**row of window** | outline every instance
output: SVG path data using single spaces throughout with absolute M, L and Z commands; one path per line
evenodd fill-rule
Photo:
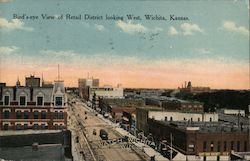
M 190 107 L 188 108 L 196 107 L 194 108 L 198 107 L 202 108 L 204 106 L 200 105 L 182 105 L 182 107 Z
M 20 130 L 33 129 L 35 130 L 40 129 L 48 129 L 48 126 L 44 124 L 38 125 L 39 124 L 35 124 L 32 126 L 28 126 L 28 124 L 20 125 L 22 124 L 17 124 L 15 127 L 16 130 Z M 60 124 L 61 125 L 55 124 L 54 127 L 54 129 L 63 129 L 64 127 L 64 125 Z M 4 124 L 3 129 L 3 130 L 7 130 L 9 129 L 9 125 L 8 124 Z
M 165 117 L 165 121 L 168 121 L 168 117 Z M 173 117 L 170 117 L 170 121 L 173 121 Z M 186 121 L 187 120 L 184 116 L 183 120 Z M 198 120 L 199 123 L 201 121 L 199 117 Z M 212 122 L 212 118 L 210 118 L 209 121 Z M 193 118 L 191 118 L 190 121 L 193 121 Z
M 16 114 L 16 119 L 29 119 L 30 115 L 31 114 L 27 111 L 21 112 L 22 111 L 17 111 L 15 112 Z M 39 117 L 39 113 L 38 111 L 34 111 L 33 114 L 33 119 L 41 119 L 47 119 L 47 112 L 43 111 L 41 113 L 40 118 Z M 54 119 L 64 119 L 64 115 L 63 112 L 58 112 L 56 111 L 52 114 L 54 114 Z M 10 112 L 8 111 L 4 111 L 3 114 L 3 118 L 6 119 L 10 119 Z
M 223 151 L 227 151 L 230 146 L 231 151 L 232 150 L 241 151 L 240 146 L 241 148 L 241 142 L 239 141 L 235 142 L 237 141 L 233 141 L 229 142 L 225 141 L 223 143 Z M 203 151 L 205 152 L 210 150 L 212 153 L 215 149 L 218 153 L 219 152 L 221 151 L 221 141 L 218 141 L 217 144 L 217 148 L 216 150 L 214 146 L 214 142 L 212 140 L 210 143 L 210 147 L 209 144 L 207 141 L 204 141 L 203 144 Z M 247 141 L 244 141 L 244 151 L 247 151 Z
M 19 99 L 19 105 L 24 106 L 26 105 L 26 96 L 20 96 Z M 43 97 L 38 96 L 36 102 L 38 106 L 42 106 L 44 102 Z M 55 101 L 56 106 L 62 106 L 62 97 L 57 97 L 56 96 Z M 4 105 L 10 105 L 10 96 L 4 96 Z

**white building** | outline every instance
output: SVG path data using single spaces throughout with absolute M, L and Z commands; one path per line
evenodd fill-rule
M 245 117 L 245 110 L 235 109 L 220 109 L 216 111 L 218 111 L 218 112 L 223 114 L 230 115 L 239 115 Z
M 105 85 L 104 87 L 94 88 L 94 87 L 89 89 L 90 91 L 89 90 L 90 95 L 89 96 L 89 100 L 92 101 L 94 94 L 94 93 L 96 94 L 96 98 L 102 97 L 107 98 L 124 98 L 124 91 L 123 87 L 119 84 L 118 83 L 117 87 L 113 87 L 109 85 Z
M 148 118 L 154 118 L 156 120 L 174 121 L 185 121 L 202 122 L 218 122 L 218 114 L 216 113 L 190 113 L 178 112 L 160 111 L 149 111 L 148 114 Z

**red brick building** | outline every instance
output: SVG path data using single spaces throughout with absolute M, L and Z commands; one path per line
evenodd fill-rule
M 246 125 L 242 125 L 241 127 L 233 126 L 225 123 L 225 124 L 217 122 L 211 123 L 189 123 L 189 124 L 182 122 L 158 121 L 153 119 L 149 119 L 148 122 L 149 128 L 149 132 L 153 135 L 154 139 L 157 144 L 165 140 L 170 144 L 171 140 L 170 139 L 170 135 L 172 135 L 172 141 L 173 147 L 182 153 L 186 155 L 207 156 L 226 156 L 230 155 L 231 151 L 241 152 L 245 152 L 250 150 L 249 145 L 249 133 Z
M 35 129 L 66 129 L 67 121 L 67 113 L 66 109 L 67 105 L 67 99 L 66 95 L 63 81 L 57 80 L 59 81 L 55 81 L 53 87 L 33 87 L 29 86 L 21 87 L 18 85 L 13 87 L 5 86 L 0 86 L 0 130 L 12 130 Z

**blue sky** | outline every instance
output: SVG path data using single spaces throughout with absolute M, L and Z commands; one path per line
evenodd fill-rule
M 205 1 L 194 0 L 188 1 L 184 0 L 178 1 L 140 1 L 110 0 L 105 2 L 96 0 L 88 1 L 75 0 L 71 1 L 61 0 L 54 1 L 44 0 L 30 1 L 12 0 L 0 0 L 0 45 L 1 71 L 12 71 L 7 77 L 5 72 L 1 72 L 1 81 L 14 82 L 11 78 L 22 77 L 30 73 L 43 74 L 50 79 L 54 79 L 51 75 L 55 69 L 56 64 L 60 64 L 65 71 L 64 80 L 71 86 L 76 85 L 77 78 L 82 77 L 88 70 L 93 75 L 111 84 L 120 83 L 130 87 L 137 86 L 141 82 L 135 73 L 146 73 L 140 75 L 142 79 L 149 81 L 141 87 L 152 87 L 171 88 L 176 87 L 187 79 L 192 80 L 198 85 L 204 85 L 216 88 L 248 88 L 249 40 L 249 5 L 247 0 L 219 1 Z M 125 17 L 124 21 L 104 20 L 42 20 L 41 14 L 45 14 L 58 16 L 69 14 L 74 15 L 84 14 L 97 15 L 115 15 Z M 188 21 L 168 21 L 145 20 L 144 14 L 161 15 L 169 19 L 169 15 L 183 16 L 188 17 Z M 13 20 L 13 14 L 39 16 L 39 20 Z M 140 16 L 142 20 L 127 20 L 126 14 L 131 14 Z M 24 68 L 23 72 L 13 71 L 12 67 L 7 67 L 12 61 L 18 69 Z M 214 77 L 223 72 L 224 83 Z M 155 83 L 164 76 L 165 81 L 170 83 L 159 82 Z M 203 77 L 208 73 L 209 77 L 203 81 Z M 128 80 L 125 75 L 135 80 Z M 108 79 L 109 75 L 117 78 Z M 132 75 L 127 71 L 134 71 Z M 111 71 L 119 74 L 110 74 Z M 75 73 L 70 75 L 65 73 Z

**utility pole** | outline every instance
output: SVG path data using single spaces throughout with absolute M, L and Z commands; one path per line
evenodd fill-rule
M 172 133 L 170 133 L 170 161 L 172 161 Z
M 248 142 L 249 145 L 247 146 L 250 146 L 250 105 L 248 105 L 248 111 L 249 109 L 248 118 L 248 130 L 249 140 L 249 144 Z
M 58 74 L 57 72 L 58 76 L 58 78 L 57 78 L 59 82 L 60 77 L 60 73 L 59 68 L 60 68 L 58 63 Z

